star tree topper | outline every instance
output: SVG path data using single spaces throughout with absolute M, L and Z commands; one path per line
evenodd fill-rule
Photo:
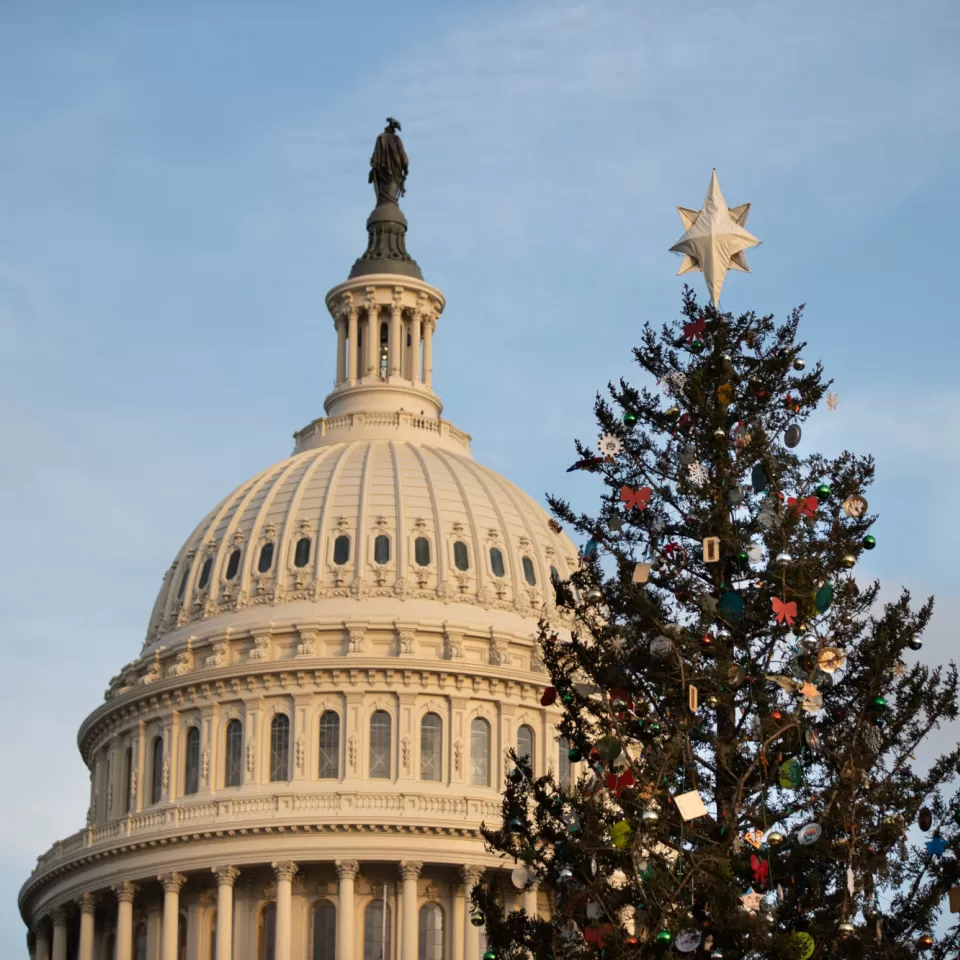
M 750 273 L 745 257 L 745 250 L 759 245 L 760 241 L 745 229 L 750 207 L 749 202 L 733 208 L 728 208 L 720 189 L 716 173 L 714 169 L 702 209 L 697 211 L 681 207 L 677 208 L 686 231 L 679 241 L 670 248 L 671 252 L 685 254 L 678 275 L 702 269 L 713 304 L 717 307 L 728 268 Z

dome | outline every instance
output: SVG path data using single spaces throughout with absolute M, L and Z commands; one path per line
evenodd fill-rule
M 238 486 L 196 525 L 163 578 L 140 653 L 111 679 L 104 700 L 82 723 L 77 740 L 91 779 L 86 825 L 44 852 L 18 898 L 33 960 L 343 960 L 480 959 L 484 933 L 470 922 L 470 890 L 484 875 L 531 914 L 550 909 L 533 884 L 520 891 L 509 882 L 511 867 L 486 850 L 480 827 L 501 815 L 500 787 L 513 750 L 529 759 L 535 776 L 554 771 L 569 786 L 569 753 L 557 736 L 558 708 L 540 703 L 546 677 L 535 640 L 541 618 L 563 629 L 570 623 L 556 607 L 552 579 L 569 577 L 579 560 L 575 547 L 531 497 L 472 458 L 469 435 L 441 417 L 442 405 L 432 386 L 432 338 L 446 300 L 425 281 L 404 247 L 406 223 L 396 206 L 406 172 L 406 156 L 390 120 L 372 160 L 378 208 L 368 221 L 369 248 L 348 279 L 325 297 L 336 336 L 335 377 L 321 416 L 296 433 L 294 453 Z

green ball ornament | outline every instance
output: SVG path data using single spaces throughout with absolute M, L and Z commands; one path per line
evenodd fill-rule
M 571 763 L 576 763 L 582 761 L 582 754 L 580 750 L 576 748 L 571 748 L 568 752 L 568 758 Z
M 483 955 L 483 960 L 497 960 L 498 955 L 493 950 L 487 950 Z
M 566 693 L 561 696 L 561 701 L 564 705 L 568 706 L 572 705 L 575 701 L 575 696 L 571 693 Z
M 816 488 L 815 493 L 819 500 L 826 500 L 831 495 L 831 489 L 829 485 L 825 483 L 823 483 Z
M 480 927 L 484 925 L 485 919 L 482 913 L 476 912 L 471 915 L 471 924 L 476 927 Z
M 509 832 L 513 834 L 519 834 L 524 832 L 525 828 L 523 822 L 518 818 L 515 817 L 510 819 L 509 824 Z
M 877 544 L 876 539 L 871 535 L 867 535 L 862 542 L 863 547 L 867 550 L 871 550 L 875 548 Z
M 633 412 L 627 411 L 623 416 L 623 423 L 628 426 L 633 426 L 637 421 L 637 417 Z
M 657 944 L 661 946 L 669 946 L 673 940 L 673 934 L 668 930 L 662 930 L 657 933 L 656 940 Z
M 871 702 L 871 707 L 880 714 L 886 711 L 888 706 L 886 699 L 882 696 L 877 696 Z

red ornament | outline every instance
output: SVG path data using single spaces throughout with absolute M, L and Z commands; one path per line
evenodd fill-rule
M 620 491 L 620 499 L 626 504 L 628 509 L 636 508 L 642 510 L 646 509 L 652 494 L 652 490 L 649 486 L 637 489 L 624 485 Z
M 634 785 L 635 779 L 632 770 L 629 769 L 618 775 L 612 773 L 607 774 L 606 781 L 607 789 L 614 793 L 617 798 L 619 798 L 623 790 Z
M 547 707 L 556 702 L 558 694 L 557 688 L 550 686 L 545 689 L 540 701 L 542 706 Z
M 788 507 L 796 511 L 803 517 L 814 517 L 818 508 L 819 503 L 818 498 L 814 496 L 799 499 L 792 497 L 788 498 Z
M 754 882 L 761 887 L 766 885 L 769 877 L 769 865 L 768 861 L 759 859 L 756 855 L 751 855 L 751 865 L 753 872 Z
M 785 602 L 776 597 L 772 597 L 771 600 L 773 610 L 775 614 L 777 623 L 783 623 L 785 620 L 788 626 L 792 626 L 797 615 L 797 606 L 795 601 Z
M 685 340 L 690 345 L 694 340 L 699 338 L 705 331 L 705 321 L 702 317 L 691 323 L 685 323 L 683 328 Z
M 605 938 L 609 935 L 611 928 L 611 924 L 606 924 L 600 927 L 589 927 L 584 930 L 584 938 L 586 942 L 594 944 L 601 949 L 605 946 Z

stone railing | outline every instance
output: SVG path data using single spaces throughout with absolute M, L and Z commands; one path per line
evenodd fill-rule
M 296 452 L 301 452 L 317 446 L 319 441 L 326 437 L 339 433 L 355 432 L 362 438 L 364 428 L 385 428 L 400 432 L 413 431 L 424 434 L 424 441 L 434 438 L 449 438 L 456 445 L 470 451 L 471 436 L 444 419 L 418 416 L 406 411 L 381 413 L 377 412 L 346 414 L 331 418 L 318 418 L 294 434 Z
M 103 825 L 86 828 L 58 842 L 38 859 L 32 877 L 85 851 L 132 843 L 163 840 L 169 835 L 200 830 L 204 832 L 304 824 L 349 823 L 350 814 L 359 814 L 362 822 L 384 824 L 416 821 L 418 826 L 463 826 L 476 829 L 482 821 L 493 822 L 500 820 L 501 806 L 499 799 L 412 793 L 369 793 L 353 791 L 325 793 L 282 793 L 249 797 L 179 802 L 158 809 L 131 814 Z

